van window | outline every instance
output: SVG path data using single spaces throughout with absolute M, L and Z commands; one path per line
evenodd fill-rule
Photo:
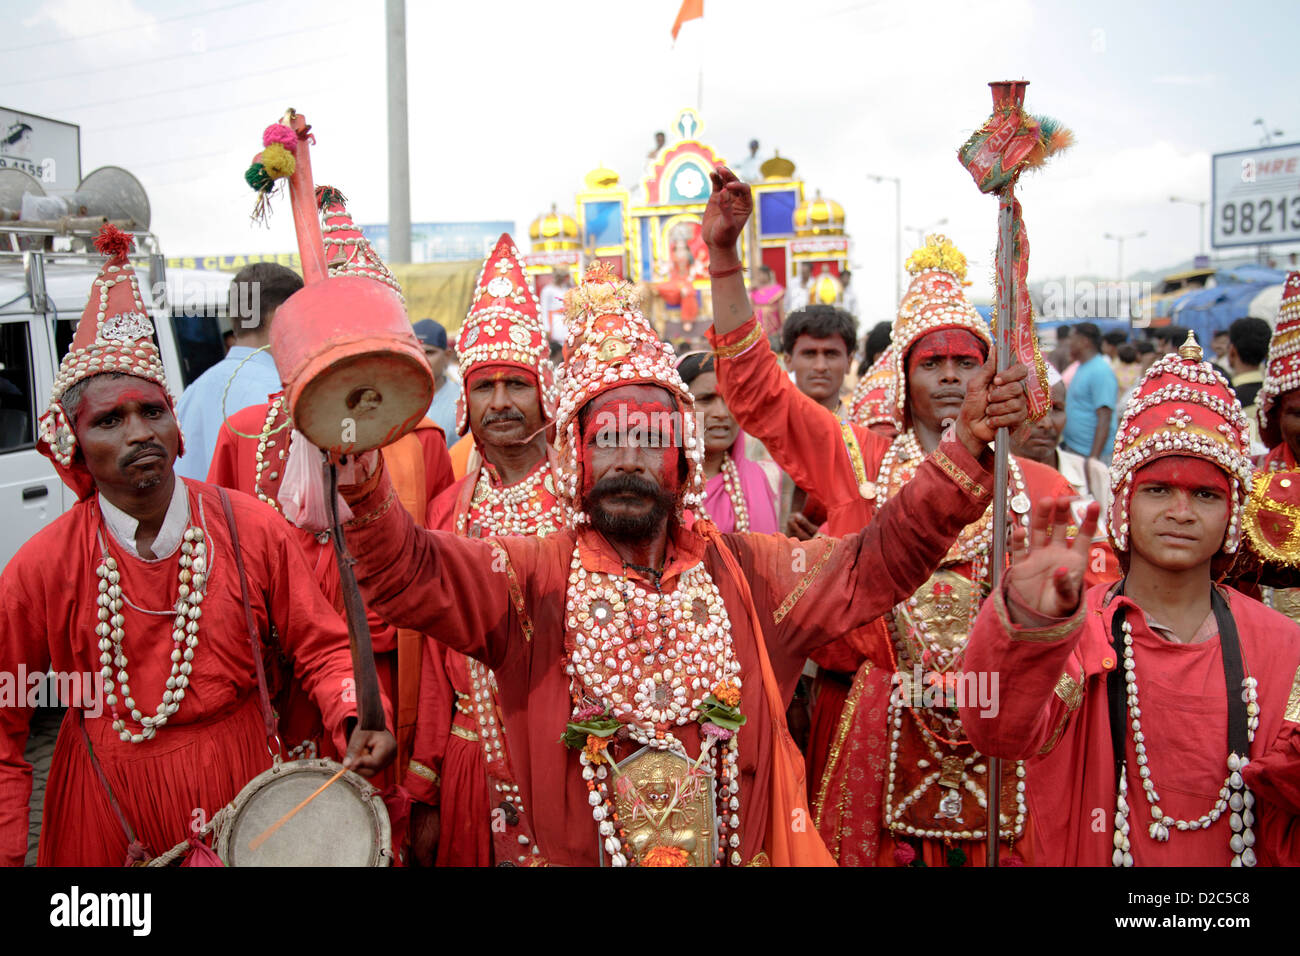
M 35 447 L 35 388 L 28 322 L 24 320 L 0 324 L 0 453 Z
M 218 318 L 213 315 L 192 315 L 173 312 L 172 323 L 180 359 L 184 386 L 188 387 L 204 372 L 223 359 L 226 351 Z

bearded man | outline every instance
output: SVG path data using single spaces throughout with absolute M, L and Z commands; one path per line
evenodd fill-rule
M 534 863 L 656 865 L 830 864 L 831 859 L 808 821 L 801 758 L 785 727 L 785 709 L 807 654 L 819 643 L 874 619 L 926 579 L 962 528 L 987 507 L 991 440 L 997 426 L 1017 424 L 1026 416 L 1021 367 L 994 377 L 991 368 L 973 382 L 956 424 L 910 484 L 871 524 L 847 538 L 801 542 L 769 535 L 720 534 L 703 518 L 687 528 L 682 510 L 703 506 L 702 451 L 690 393 L 673 367 L 672 353 L 643 318 L 628 286 L 597 266 L 568 297 L 571 355 L 564 378 L 557 420 L 558 495 L 569 525 L 554 535 L 475 540 L 418 528 L 392 502 L 391 484 L 371 456 L 363 456 L 343 492 L 353 512 L 359 579 L 369 601 L 388 619 L 429 633 L 492 668 L 521 798 L 532 814 Z
M 324 717 L 325 726 L 351 767 L 369 776 L 392 760 L 395 744 L 388 731 L 349 731 L 356 712 L 341 691 L 353 675 L 346 629 L 325 603 L 282 523 L 252 499 L 175 476 L 173 465 L 183 445 L 150 322 L 127 258 L 131 238 L 108 225 L 95 243 L 108 256 L 60 369 L 37 443 L 79 498 L 77 505 L 28 541 L 0 575 L 0 672 L 87 674 L 79 700 L 71 700 L 52 757 L 42 819 L 39 865 L 109 866 L 163 852 L 188 839 L 196 807 L 212 816 L 270 764 L 275 725 L 268 698 L 260 693 L 260 647 L 273 628 Z M 0 863 L 21 866 L 26 849 L 32 768 L 23 759 L 32 708 L 0 707 Z

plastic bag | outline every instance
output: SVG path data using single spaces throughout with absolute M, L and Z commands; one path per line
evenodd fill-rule
M 284 475 L 277 498 L 287 519 L 304 530 L 317 534 L 329 529 L 331 522 L 326 496 L 326 481 L 323 453 L 295 428 L 292 433 Z M 346 522 L 353 516 L 345 501 L 339 496 L 338 504 L 340 522 Z

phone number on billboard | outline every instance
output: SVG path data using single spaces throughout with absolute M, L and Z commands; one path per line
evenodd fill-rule
M 1225 202 L 1220 209 L 1219 233 L 1223 236 L 1275 235 L 1281 233 L 1300 231 L 1300 195 L 1279 195 L 1271 198 Z

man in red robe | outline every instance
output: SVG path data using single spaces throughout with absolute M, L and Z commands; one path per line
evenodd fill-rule
M 552 536 L 471 540 L 418 528 L 392 502 L 384 470 L 362 461 L 358 483 L 343 488 L 355 516 L 359 579 L 369 601 L 387 618 L 427 632 L 492 667 L 521 797 L 531 813 L 538 862 L 573 865 L 714 865 L 831 863 L 808 817 L 800 756 L 785 728 L 784 710 L 808 652 L 817 644 L 878 617 L 930 574 L 959 531 L 987 507 L 993 428 L 1024 419 L 1023 366 L 994 377 L 991 366 L 973 384 L 957 422 L 905 490 L 867 527 L 842 539 L 793 540 L 767 535 L 719 535 L 705 519 L 685 527 L 681 510 L 702 507 L 701 448 L 690 394 L 673 368 L 672 355 L 638 312 L 630 288 L 597 267 L 571 295 L 572 353 L 563 381 L 557 424 L 559 495 L 570 525 Z
M 905 706 L 892 689 L 918 685 L 917 699 L 922 681 L 951 681 L 987 583 L 992 526 L 990 510 L 968 526 L 925 585 L 869 627 L 841 637 L 812 656 L 819 666 L 813 736 L 808 755 L 814 814 L 828 846 L 841 862 L 854 865 L 907 864 L 919 858 L 928 865 L 981 864 L 987 769 L 962 736 L 959 722 L 945 695 L 925 706 Z M 842 422 L 793 388 L 778 366 L 753 319 L 718 278 L 714 280 L 715 323 L 713 334 L 721 385 L 739 422 L 763 441 L 778 464 L 829 506 L 829 534 L 842 533 L 841 517 L 889 500 L 906 488 L 959 409 L 966 390 L 992 352 L 988 328 L 961 293 L 966 259 L 949 242 L 934 238 L 908 260 L 914 279 L 901 305 L 892 335 L 893 381 L 887 392 L 903 430 L 892 442 L 864 427 Z M 1008 500 L 1017 518 L 1026 523 L 1033 498 L 1071 493 L 1061 476 L 1037 463 L 1015 459 L 1010 466 Z M 726 169 L 716 173 L 711 206 L 728 204 L 741 224 L 752 207 L 747 188 Z M 1021 838 L 1026 823 L 1022 805 L 1002 830 L 1009 843 Z M 739 261 L 737 250 L 713 248 L 710 261 Z
M 536 297 L 523 272 L 519 254 L 509 235 L 502 235 L 479 276 L 473 305 L 458 335 L 457 350 L 465 388 L 459 410 L 459 433 L 471 432 L 477 454 L 469 472 L 430 503 L 426 526 L 475 539 L 511 535 L 549 535 L 563 526 L 547 435 L 555 414 L 553 375 L 548 358 L 548 336 Z M 488 866 L 495 861 L 526 865 L 532 855 L 531 823 L 514 776 L 491 671 L 480 662 L 435 641 L 426 641 L 415 740 L 404 783 L 416 800 L 412 810 L 412 841 L 416 860 L 426 866 Z
M 272 631 L 324 715 L 326 727 L 352 767 L 369 775 L 391 761 L 395 745 L 388 731 L 348 731 L 356 711 L 340 691 L 354 676 L 346 632 L 308 577 L 299 552 L 280 521 L 250 499 L 176 477 L 172 466 L 183 445 L 149 320 L 126 256 L 131 238 L 107 226 L 95 244 L 109 255 L 61 367 L 37 443 L 80 499 L 73 508 L 31 539 L 0 574 L 0 672 L 81 675 L 56 744 L 46 789 L 39 855 L 40 865 L 114 865 L 166 851 L 191 837 L 196 810 L 210 818 L 270 763 L 275 723 L 259 682 L 245 608 L 251 611 L 262 642 Z M 26 849 L 32 768 L 23 759 L 32 708 L 25 702 L 0 708 L 0 863 L 21 866 Z
M 1232 391 L 1193 342 L 1151 366 L 1126 410 L 1115 442 L 1110 536 L 1128 574 L 1119 584 L 1082 588 L 1089 527 L 1069 546 L 1062 531 L 1069 502 L 1044 502 L 1035 517 L 1032 547 L 1012 564 L 1003 585 L 981 612 L 965 658 L 966 678 L 996 674 L 1001 691 L 996 708 L 962 707 L 962 719 L 975 745 L 992 755 L 1029 762 L 1036 862 L 1047 865 L 1295 866 L 1300 857 L 1300 627 L 1233 588 L 1215 584 L 1240 546 L 1242 513 L 1251 479 L 1248 423 Z
M 285 397 L 279 393 L 268 396 L 268 402 L 236 412 L 221 426 L 207 481 L 250 494 L 289 518 L 288 525 L 323 593 L 341 616 L 343 601 L 334 551 L 327 528 L 299 516 L 294 501 L 301 497 L 301 487 L 286 487 L 285 476 L 291 465 L 291 444 L 310 458 L 314 478 L 319 453 L 292 430 Z M 403 768 L 412 748 L 420 684 L 422 642 L 420 634 L 400 631 L 366 608 L 381 688 L 394 705 L 398 760 L 374 781 L 384 789 L 401 782 Z M 413 517 L 422 521 L 433 499 L 453 482 L 451 467 L 442 430 L 426 418 L 388 449 L 387 458 L 398 499 Z M 400 286 L 350 218 L 339 191 L 323 186 L 317 190 L 318 204 L 326 222 L 328 265 L 331 275 L 358 275 L 374 281 L 401 298 Z M 268 670 L 285 740 L 294 756 L 337 756 L 318 709 L 290 669 L 272 666 Z

